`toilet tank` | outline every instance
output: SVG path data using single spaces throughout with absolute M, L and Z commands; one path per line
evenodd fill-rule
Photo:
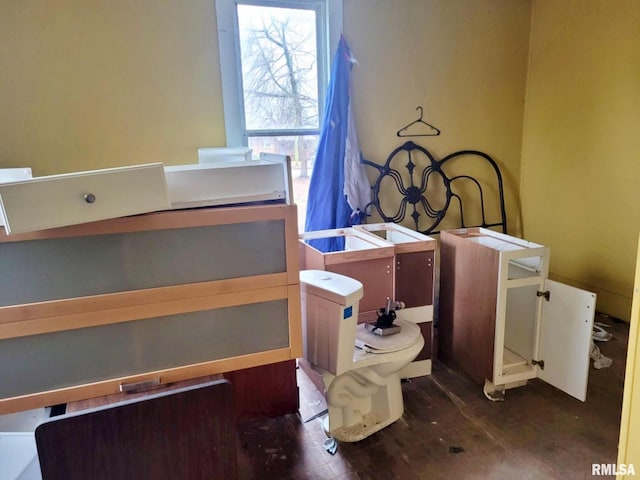
M 340 375 L 351 368 L 356 337 L 359 302 L 363 295 L 363 285 L 358 281 L 346 276 L 331 272 L 318 270 L 305 270 L 300 272 L 300 283 L 302 306 L 302 317 L 304 357 L 313 365 L 336 375 Z

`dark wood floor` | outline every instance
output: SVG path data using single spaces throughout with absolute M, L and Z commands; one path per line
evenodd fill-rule
M 432 375 L 402 384 L 406 411 L 399 421 L 357 444 L 340 443 L 334 456 L 323 447 L 326 437 L 322 429 L 322 418 L 305 421 L 325 408 L 323 399 L 302 371 L 298 371 L 301 399 L 300 415 L 287 415 L 276 418 L 244 421 L 239 424 L 240 478 L 261 480 L 342 479 L 401 479 L 519 479 L 591 479 L 591 464 L 616 463 L 628 332 L 628 325 L 600 317 L 614 337 L 610 341 L 597 343 L 603 354 L 613 359 L 612 367 L 596 370 L 591 365 L 587 401 L 583 403 L 538 380 L 530 381 L 528 385 L 507 391 L 504 402 L 492 402 L 486 399 L 481 388 L 462 375 L 435 361 Z

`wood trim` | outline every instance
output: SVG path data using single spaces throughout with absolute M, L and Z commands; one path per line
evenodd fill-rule
M 308 244 L 305 240 L 326 238 L 333 235 L 315 235 L 321 232 L 309 232 L 299 236 L 304 261 L 305 269 L 314 269 L 325 270 L 327 265 L 333 265 L 351 262 L 373 260 L 383 258 L 388 258 L 392 263 L 394 254 L 394 245 L 387 242 L 377 241 L 374 235 L 367 233 L 361 233 L 356 236 L 361 239 L 370 244 L 375 248 L 358 250 L 349 250 L 327 253 L 323 253 Z M 334 236 L 345 236 L 347 235 L 336 235 Z
M 343 263 L 347 261 L 365 260 L 388 257 L 393 257 L 394 253 L 394 245 L 391 243 L 370 233 L 361 231 L 354 228 L 340 228 L 342 229 L 323 230 L 308 232 L 299 235 L 299 238 L 307 250 L 312 250 L 314 254 L 324 257 L 323 264 L 328 265 L 334 263 Z M 323 239 L 332 237 L 345 237 L 345 242 L 348 241 L 347 237 L 354 237 L 362 242 L 370 245 L 371 249 L 351 250 L 347 250 L 336 252 L 322 253 L 305 242 L 305 240 Z
M 122 383 L 133 383 L 159 379 L 161 384 L 166 384 L 184 380 L 237 370 L 289 360 L 296 358 L 292 353 L 291 348 L 285 348 L 222 359 L 186 366 L 152 372 L 76 386 L 4 399 L 0 399 L 0 415 L 25 410 L 37 408 L 118 393 Z
M 426 251 L 436 251 L 436 244 L 435 240 L 433 241 L 418 241 L 407 243 L 400 243 L 394 244 L 396 254 L 411 253 L 421 252 Z
M 482 227 L 473 227 L 469 228 L 464 228 L 451 230 L 447 230 L 448 234 L 462 238 L 477 237 L 489 237 L 508 243 L 512 244 L 524 249 L 549 248 L 544 246 L 527 240 L 512 236 Z
M 285 212 L 285 239 L 287 276 L 288 284 L 299 284 L 300 259 L 298 239 L 297 206 L 295 205 L 290 205 Z
M 0 324 L 0 339 L 5 339 L 17 337 L 117 323 L 182 313 L 199 311 L 288 298 L 288 286 L 278 286 L 266 288 L 195 297 L 176 298 L 172 300 L 128 305 L 103 310 L 57 315 L 44 318 L 34 318 L 30 320 Z
M 309 246 L 304 240 L 300 239 L 299 242 L 299 249 L 300 255 L 302 259 L 303 268 L 306 270 L 324 270 L 325 268 L 323 255 L 317 250 Z
M 287 273 L 269 274 L 164 287 L 133 291 L 129 291 L 68 299 L 48 301 L 30 304 L 0 307 L 0 329 L 2 329 L 2 324 L 54 317 L 122 308 L 130 306 L 155 303 L 222 294 L 287 285 Z
M 395 253 L 407 253 L 436 250 L 436 241 L 432 238 L 401 225 L 390 223 L 381 223 L 379 224 L 365 224 L 352 227 L 360 232 L 363 232 L 369 235 L 374 235 L 376 239 L 379 237 L 372 232 L 383 231 L 392 231 L 413 239 L 409 242 L 394 242 L 388 239 L 385 240 L 393 244 Z
M 276 220 L 285 220 L 288 211 L 295 210 L 295 205 L 275 205 L 242 206 L 218 208 L 208 208 L 185 210 L 172 210 L 106 220 L 21 234 L 7 235 L 4 231 L 0 232 L 0 243 L 5 242 L 84 236 L 88 236 L 156 230 L 182 228 Z
M 300 285 L 288 286 L 288 311 L 289 333 L 289 342 L 293 358 L 299 358 L 303 356 L 302 322 L 301 315 L 301 306 Z
M 383 247 L 367 250 L 360 250 L 326 253 L 324 261 L 325 265 L 331 265 L 359 261 L 367 261 L 377 259 L 386 258 L 393 262 L 394 252 L 393 246 Z

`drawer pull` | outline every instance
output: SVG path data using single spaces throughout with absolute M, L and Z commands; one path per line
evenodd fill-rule
M 91 204 L 95 202 L 96 198 L 94 194 L 90 193 L 88 193 L 84 195 L 84 199 L 87 203 Z
M 130 383 L 120 383 L 120 392 L 125 393 L 131 393 L 141 391 L 160 385 L 160 379 L 153 379 L 145 381 Z

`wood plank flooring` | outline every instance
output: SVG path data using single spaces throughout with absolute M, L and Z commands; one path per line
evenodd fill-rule
M 298 369 L 298 381 L 301 393 L 301 413 L 266 419 L 240 421 L 238 431 L 240 474 L 242 479 L 270 480 L 339 479 L 379 480 L 450 479 L 542 480 L 555 479 L 563 480 L 591 478 L 592 463 L 616 463 L 628 330 L 628 325 L 598 316 L 614 336 L 611 341 L 597 343 L 603 354 L 613 359 L 612 367 L 597 370 L 590 366 L 587 401 L 583 403 L 538 380 L 530 381 L 528 385 L 507 391 L 504 402 L 492 402 L 486 399 L 480 387 L 461 374 L 435 361 L 432 376 L 419 378 L 403 384 L 405 412 L 399 421 L 359 443 L 340 443 L 335 455 L 328 454 L 323 445 L 326 438 L 322 428 L 322 418 L 305 421 L 325 408 L 324 400 L 302 371 Z

